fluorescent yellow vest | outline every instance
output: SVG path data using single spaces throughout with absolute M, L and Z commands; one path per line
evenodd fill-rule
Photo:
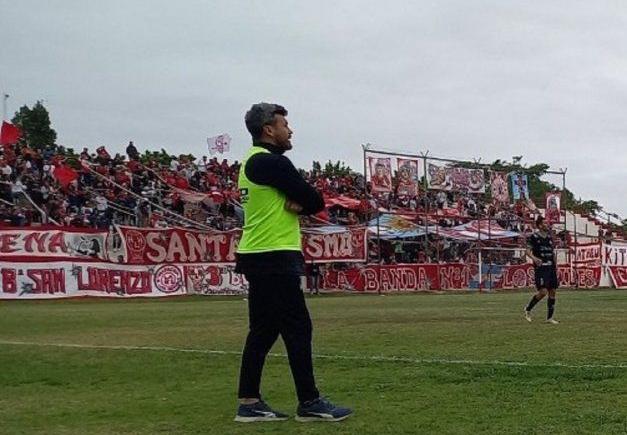
M 301 237 L 299 220 L 297 214 L 285 210 L 286 196 L 275 188 L 270 186 L 255 184 L 246 177 L 245 168 L 247 160 L 252 156 L 259 153 L 271 153 L 264 148 L 253 146 L 248 152 L 240 167 L 238 182 L 240 197 L 244 212 L 244 223 L 242 236 L 238 246 L 237 252 L 242 254 L 267 252 L 284 250 L 301 251 Z

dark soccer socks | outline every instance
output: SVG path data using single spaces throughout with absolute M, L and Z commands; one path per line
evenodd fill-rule
M 537 299 L 535 295 L 534 295 L 529 302 L 526 308 L 526 311 L 530 312 L 539 301 L 539 299 Z
M 555 309 L 556 298 L 548 298 L 547 303 L 547 319 L 551 319 L 553 316 Z

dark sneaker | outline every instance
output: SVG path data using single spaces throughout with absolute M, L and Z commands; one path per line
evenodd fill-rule
M 248 405 L 240 404 L 234 421 L 239 422 L 251 422 L 274 421 L 283 421 L 288 419 L 288 415 L 271 409 L 262 399 L 254 404 Z
M 353 411 L 348 408 L 339 407 L 322 397 L 320 397 L 311 401 L 300 404 L 297 409 L 296 421 L 301 422 L 308 422 L 321 421 L 336 422 L 341 421 L 349 417 Z

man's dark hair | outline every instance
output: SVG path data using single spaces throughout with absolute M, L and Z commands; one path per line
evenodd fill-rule
M 542 215 L 538 215 L 536 218 L 535 223 L 537 225 L 539 225 L 544 222 L 544 217 Z
M 283 106 L 276 104 L 261 102 L 251 106 L 250 110 L 245 114 L 245 124 L 254 141 L 260 139 L 265 125 L 273 124 L 275 115 L 287 116 L 288 112 Z

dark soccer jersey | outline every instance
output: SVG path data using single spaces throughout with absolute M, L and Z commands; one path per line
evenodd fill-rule
M 553 241 L 550 234 L 543 236 L 536 232 L 527 238 L 527 245 L 532 252 L 534 256 L 538 258 L 542 261 L 543 265 L 553 265 L 554 259 L 554 248 Z

